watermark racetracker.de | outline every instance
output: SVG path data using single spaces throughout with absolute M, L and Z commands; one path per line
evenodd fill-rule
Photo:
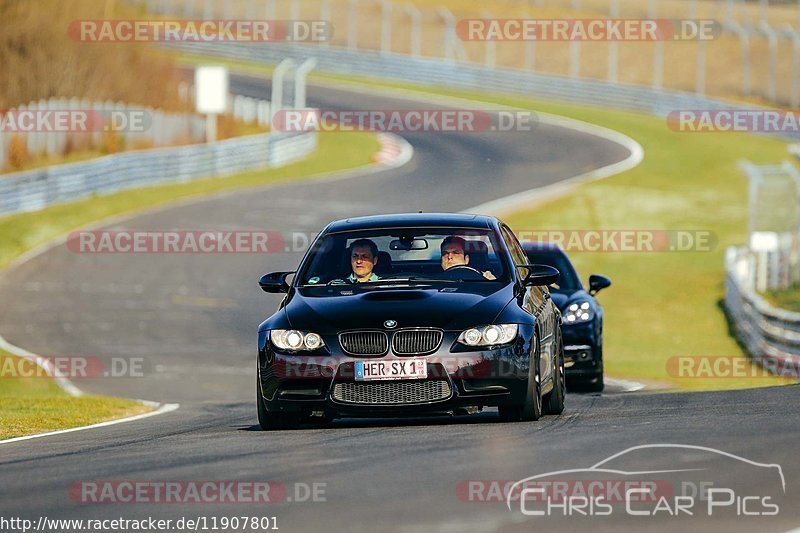
M 266 230 L 84 230 L 72 232 L 66 240 L 66 246 L 72 253 L 91 254 L 211 254 L 296 253 L 305 252 L 317 236 L 317 232 Z M 514 232 L 521 241 L 542 244 L 554 244 L 566 252 L 632 253 L 693 252 L 711 252 L 717 247 L 718 239 L 715 233 L 707 230 L 656 230 L 632 229 L 519 229 Z M 470 232 L 458 232 L 463 237 L 469 239 Z

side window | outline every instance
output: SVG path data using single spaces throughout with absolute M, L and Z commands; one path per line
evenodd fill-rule
M 503 225 L 501 228 L 501 232 L 514 261 L 515 265 L 528 264 L 528 260 L 523 250 L 516 237 L 507 226 Z M 523 278 L 528 275 L 528 269 L 518 269 Z

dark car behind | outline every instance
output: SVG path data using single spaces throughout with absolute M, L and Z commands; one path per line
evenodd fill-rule
M 611 282 L 607 277 L 599 275 L 591 275 L 589 279 L 590 289 L 586 291 L 576 270 L 566 253 L 553 243 L 523 242 L 522 245 L 530 263 L 550 265 L 561 273 L 557 286 L 550 286 L 552 299 L 562 313 L 562 330 L 565 347 L 565 359 L 567 384 L 570 388 L 592 391 L 602 391 L 604 387 L 603 352 L 603 309 L 594 296 L 600 290 L 609 286 Z

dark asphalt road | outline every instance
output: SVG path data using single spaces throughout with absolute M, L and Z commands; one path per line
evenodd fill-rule
M 256 325 L 273 311 L 278 300 L 259 291 L 255 282 L 263 272 L 296 267 L 299 252 L 264 255 L 78 255 L 60 245 L 0 279 L 0 313 L 0 333 L 11 342 L 42 355 L 89 355 L 145 359 L 143 378 L 82 380 L 76 384 L 87 391 L 181 403 L 181 410 L 143 421 L 2 446 L 0 452 L 0 516 L 83 518 L 213 516 L 277 516 L 280 529 L 290 531 L 340 527 L 352 530 L 530 530 L 545 526 L 568 530 L 590 525 L 585 517 L 527 519 L 499 503 L 465 503 L 458 489 L 465 480 L 513 480 L 557 470 L 587 467 L 629 447 L 643 444 L 676 443 L 718 448 L 756 462 L 781 464 L 787 484 L 777 517 L 740 518 L 728 507 L 708 518 L 628 517 L 622 510 L 590 522 L 594 529 L 744 529 L 785 530 L 798 525 L 796 480 L 800 478 L 794 451 L 800 432 L 796 387 L 716 393 L 568 395 L 566 413 L 534 423 L 500 424 L 492 411 L 469 417 L 399 421 L 336 421 L 331 427 L 269 433 L 255 431 L 254 372 Z M 406 167 L 368 176 L 356 175 L 345 180 L 275 186 L 225 195 L 145 214 L 114 225 L 111 229 L 268 230 L 317 233 L 329 220 L 352 215 L 408 211 L 458 211 L 489 200 L 558 181 L 625 158 L 628 151 L 611 142 L 566 129 L 541 125 L 530 133 L 443 134 L 421 133 L 405 136 L 415 148 L 415 159 Z M 294 483 L 325 483 L 325 501 L 270 504 L 81 504 L 70 498 L 69 487 L 79 480 L 274 480 L 292 488 Z M 703 468 L 709 477 L 743 495 L 773 494 L 776 482 L 722 456 L 681 450 L 670 454 L 659 451 L 632 459 L 622 470 Z M 395 109 L 412 106 L 409 102 L 314 87 L 308 92 L 311 104 L 319 107 Z M 235 78 L 233 88 L 243 94 L 263 95 L 260 82 Z

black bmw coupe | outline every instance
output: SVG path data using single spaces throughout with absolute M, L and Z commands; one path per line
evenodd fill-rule
M 403 214 L 354 218 L 330 223 L 311 244 L 296 272 L 271 272 L 258 281 L 265 292 L 286 293 L 277 311 L 258 327 L 257 403 L 259 424 L 265 429 L 291 428 L 306 420 L 330 420 L 343 417 L 389 417 L 413 415 L 473 413 L 485 407 L 497 407 L 503 421 L 536 420 L 542 415 L 562 413 L 565 397 L 564 358 L 560 312 L 554 304 L 547 286 L 557 281 L 560 273 L 552 267 L 530 264 L 517 238 L 506 225 L 494 217 L 456 214 Z

